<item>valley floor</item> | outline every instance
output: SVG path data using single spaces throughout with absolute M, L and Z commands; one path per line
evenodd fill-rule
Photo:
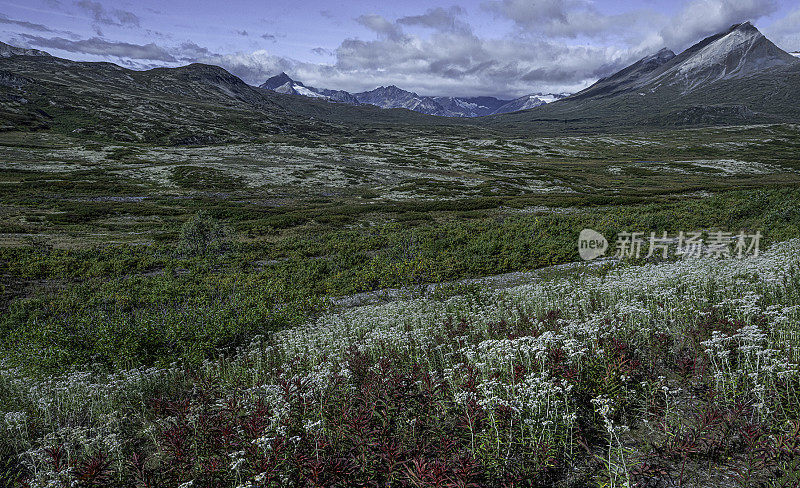
M 435 132 L 351 137 L 319 134 L 300 139 L 279 135 L 236 145 L 166 146 L 118 143 L 50 133 L 0 133 L 0 486 L 238 487 L 283 486 L 797 486 L 800 470 L 798 323 L 800 272 L 800 129 L 791 124 L 615 135 L 515 139 Z M 743 259 L 631 259 L 581 266 L 576 243 L 581 229 L 595 229 L 613 246 L 622 233 L 760 232 L 765 253 Z
M 800 315 L 800 240 L 777 243 L 759 257 L 587 268 L 545 278 L 531 284 L 496 290 L 475 289 L 449 298 L 411 299 L 323 314 L 303 325 L 257 337 L 233 354 L 207 361 L 193 371 L 178 366 L 124 370 L 108 374 L 75 371 L 36 379 L 8 365 L 0 374 L 0 405 L 16 407 L 4 414 L 5 441 L 19 453 L 30 486 L 64 486 L 81 479 L 108 486 L 691 486 L 796 486 L 800 439 L 798 322 Z

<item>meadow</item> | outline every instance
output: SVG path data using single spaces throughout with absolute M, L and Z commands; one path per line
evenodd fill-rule
M 769 125 L 630 134 L 511 139 L 482 134 L 407 133 L 394 138 L 321 136 L 307 139 L 276 136 L 248 143 L 196 146 L 124 144 L 54 133 L 0 133 L 0 487 L 88 486 L 193 487 L 364 486 L 797 486 L 800 481 L 800 413 L 797 408 L 800 259 L 800 133 L 795 125 Z M 577 237 L 584 227 L 598 230 L 612 242 L 620 232 L 761 231 L 765 252 L 742 259 L 639 259 L 578 266 Z

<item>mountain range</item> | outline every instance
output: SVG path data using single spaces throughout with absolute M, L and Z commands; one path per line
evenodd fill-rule
M 645 58 L 579 92 L 554 103 L 523 112 L 492 117 L 480 123 L 519 130 L 539 125 L 555 128 L 559 125 L 578 131 L 596 127 L 601 124 L 613 127 L 661 127 L 783 122 L 800 120 L 800 60 L 777 47 L 749 22 L 744 22 L 700 41 L 678 55 L 666 48 Z
M 499 113 L 510 102 L 485 97 L 468 99 L 421 96 L 392 86 L 355 94 L 307 87 L 283 74 L 269 80 L 263 88 L 251 86 L 220 67 L 202 64 L 136 71 L 105 62 L 79 62 L 53 57 L 41 51 L 18 48 L 0 43 L 0 130 L 52 130 L 122 141 L 146 141 L 171 144 L 201 144 L 254 139 L 294 133 L 310 140 L 328 137 L 390 137 L 409 130 L 520 135 L 608 132 L 647 129 L 775 123 L 800 123 L 800 59 L 778 48 L 747 21 L 707 38 L 678 54 L 664 48 L 574 94 L 537 107 L 537 95 L 513 101 L 513 113 Z M 424 113 L 449 114 L 453 117 L 433 117 Z
M 393 85 L 386 87 L 382 86 L 370 91 L 351 93 L 345 91 L 314 88 L 292 79 L 284 72 L 269 79 L 259 87 L 285 94 L 298 95 L 354 105 L 369 104 L 384 108 L 402 108 L 430 115 L 449 117 L 476 117 L 507 113 L 534 108 L 566 97 L 569 94 L 534 94 L 511 100 L 505 100 L 492 97 L 437 97 L 421 96 L 415 93 L 401 89 Z

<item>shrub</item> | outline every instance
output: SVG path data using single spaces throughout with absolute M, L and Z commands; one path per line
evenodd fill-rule
M 228 249 L 230 239 L 229 232 L 221 223 L 204 212 L 199 212 L 181 227 L 179 248 L 182 253 L 191 256 L 205 256 L 209 254 L 222 253 Z

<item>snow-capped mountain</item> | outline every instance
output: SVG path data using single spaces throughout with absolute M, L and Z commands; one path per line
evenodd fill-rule
M 468 117 L 475 117 L 491 115 L 507 101 L 491 97 L 472 97 L 468 98 L 448 97 L 434 97 L 435 102 L 439 104 L 449 116 Z
M 434 97 L 422 96 L 395 86 L 379 87 L 373 90 L 351 94 L 345 91 L 314 88 L 292 79 L 284 72 L 269 79 L 259 87 L 286 94 L 297 95 L 356 105 L 361 104 L 368 104 L 388 109 L 395 108 L 402 108 L 430 115 L 449 117 L 477 117 L 512 112 L 540 106 L 565 97 L 567 94 L 539 94 L 526 96 L 515 100 L 504 100 L 491 97 Z
M 790 65 L 797 62 L 796 58 L 777 47 L 765 37 L 749 22 L 731 26 L 728 30 L 704 39 L 678 55 L 667 49 L 663 49 L 608 77 L 602 79 L 588 88 L 572 96 L 570 100 L 605 98 L 619 94 L 633 92 L 643 96 L 670 88 L 676 88 L 685 94 L 718 81 L 742 78 L 763 73 L 773 68 Z
M 791 52 L 790 54 L 796 57 L 800 57 L 800 51 L 796 51 L 798 52 Z
M 34 49 L 26 49 L 13 46 L 0 42 L 0 57 L 6 58 L 17 55 L 24 56 L 50 56 L 50 54 L 43 51 L 38 50 Z
M 553 128 L 560 125 L 567 128 L 594 127 L 600 122 L 605 126 L 648 127 L 677 127 L 766 123 L 796 120 L 800 117 L 800 107 L 796 103 L 796 95 L 800 90 L 800 59 L 780 49 L 766 38 L 750 22 L 744 22 L 704 39 L 677 55 L 665 49 L 646 57 L 581 91 L 560 101 L 528 111 L 491 118 L 489 125 L 519 127 L 535 123 Z
M 654 78 L 654 82 L 680 86 L 688 91 L 696 87 L 724 79 L 742 78 L 778 66 L 784 66 L 795 62 L 794 58 L 771 42 L 756 28 L 749 21 L 732 27 L 727 31 L 708 38 L 695 45 L 674 58 Z
M 524 96 L 514 100 L 509 101 L 495 110 L 492 114 L 501 114 L 525 110 L 537 107 L 565 98 L 569 94 L 543 94 L 538 94 Z
M 373 90 L 354 94 L 359 103 L 375 105 L 384 108 L 403 108 L 431 115 L 443 115 L 444 110 L 442 106 L 430 97 L 419 96 L 418 94 L 401 89 L 393 85 L 386 87 L 379 87 Z
M 300 95 L 313 98 L 319 98 L 334 102 L 346 103 L 355 105 L 359 103 L 352 95 L 345 91 L 321 89 L 306 86 L 302 83 L 292 79 L 284 72 L 268 79 L 260 88 L 268 89 L 280 93 L 294 95 Z

